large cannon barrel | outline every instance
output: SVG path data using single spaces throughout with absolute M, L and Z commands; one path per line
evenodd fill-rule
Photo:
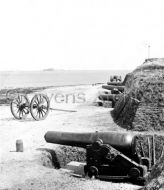
M 102 87 L 103 89 L 112 90 L 115 88 L 119 90 L 120 92 L 124 92 L 124 88 L 126 88 L 124 86 L 120 86 L 110 85 L 102 85 Z
M 101 100 L 106 101 L 115 101 L 116 95 L 112 94 L 102 94 L 101 96 L 100 94 L 98 98 Z
M 104 144 L 109 144 L 121 152 L 127 155 L 131 155 L 134 153 L 135 149 L 135 135 L 131 133 L 111 132 L 82 132 L 84 133 L 67 132 L 49 131 L 45 134 L 45 138 L 46 142 L 51 143 L 65 145 L 81 147 L 85 148 L 88 144 L 92 144 L 93 143 L 97 140 L 100 139 L 102 140 Z
M 123 82 L 107 82 L 108 85 L 119 86 L 124 86 Z

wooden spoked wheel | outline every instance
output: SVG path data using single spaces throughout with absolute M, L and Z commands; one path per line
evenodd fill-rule
M 34 96 L 31 101 L 30 107 L 30 111 L 33 118 L 38 121 L 39 120 L 44 120 L 47 116 L 49 112 L 50 107 L 50 103 L 49 99 L 46 95 L 42 94 L 38 94 Z
M 27 97 L 28 96 L 23 95 L 19 95 L 11 102 L 10 106 L 11 112 L 12 114 L 15 118 L 20 120 L 21 119 L 25 119 L 29 113 L 29 109 L 30 105 L 29 100 Z
M 95 179 L 98 175 L 98 171 L 97 167 L 93 166 L 91 166 L 88 171 L 88 175 L 91 179 L 94 175 Z

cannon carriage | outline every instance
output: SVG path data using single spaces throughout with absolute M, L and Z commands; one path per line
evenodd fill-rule
M 31 100 L 30 102 L 29 97 L 28 99 L 27 95 L 19 94 L 11 101 L 10 106 L 11 112 L 14 117 L 15 118 L 19 120 L 24 119 L 28 116 L 29 113 L 31 113 L 31 115 L 34 119 L 38 121 L 39 120 L 44 120 L 47 116 L 49 112 L 50 106 L 50 102 L 48 97 L 44 94 L 36 94 Z

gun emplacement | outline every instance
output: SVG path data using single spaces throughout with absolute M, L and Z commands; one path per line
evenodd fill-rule
M 101 179 L 125 179 L 138 180 L 145 181 L 145 176 L 149 173 L 146 171 L 149 171 L 151 166 L 149 157 L 143 157 L 139 155 L 136 150 L 136 140 L 137 136 L 133 133 L 113 132 L 92 132 L 84 133 L 66 132 L 52 131 L 48 131 L 45 135 L 45 140 L 49 143 L 53 143 L 63 145 L 74 146 L 79 147 L 86 148 L 86 164 L 84 168 L 85 174 L 91 177 L 94 176 Z

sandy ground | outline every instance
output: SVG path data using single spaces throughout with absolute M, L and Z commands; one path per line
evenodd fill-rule
M 77 178 L 70 176 L 70 174 L 60 170 L 50 168 L 43 166 L 41 158 L 42 151 L 39 150 L 41 149 L 47 148 L 54 149 L 57 145 L 45 143 L 44 135 L 48 130 L 73 131 L 100 131 L 121 130 L 112 120 L 109 113 L 110 109 L 102 107 L 95 106 L 94 103 L 101 87 L 99 86 L 77 86 L 75 87 L 69 87 L 53 88 L 42 91 L 47 94 L 51 100 L 51 107 L 54 108 L 70 110 L 77 111 L 75 112 L 50 111 L 48 117 L 43 121 L 34 121 L 30 115 L 23 121 L 15 120 L 11 114 L 9 106 L 0 106 L 0 183 L 0 189 L 39 189 L 43 190 L 45 189 L 49 190 L 54 189 L 116 189 L 138 189 L 139 187 L 131 184 L 123 183 L 119 183 L 105 182 L 97 180 L 93 180 L 82 178 Z M 80 102 L 72 103 L 71 99 L 67 104 L 65 100 L 60 103 L 56 102 L 52 95 L 60 92 L 64 97 L 71 92 L 76 96 L 80 93 L 84 93 L 85 97 L 85 102 Z M 24 153 L 17 153 L 15 144 L 17 139 L 22 139 L 24 146 Z M 30 100 L 33 95 L 29 95 Z

